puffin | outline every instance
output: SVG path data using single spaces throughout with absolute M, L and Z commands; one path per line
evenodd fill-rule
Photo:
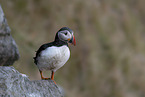
M 54 42 L 53 40 L 52 42 L 41 45 L 39 49 L 36 52 L 36 56 L 34 58 L 34 62 L 38 68 L 41 76 L 41 79 L 44 80 L 50 79 L 54 81 L 55 85 L 57 83 L 54 80 L 54 73 L 65 64 L 68 60 L 70 56 L 70 51 L 68 45 L 68 43 L 70 43 L 74 45 L 75 47 L 76 43 L 76 42 L 73 31 L 69 28 L 67 27 L 63 27 L 59 30 L 58 30 L 55 36 Z M 51 78 L 47 78 L 43 77 L 43 73 L 41 73 L 45 70 L 51 71 Z

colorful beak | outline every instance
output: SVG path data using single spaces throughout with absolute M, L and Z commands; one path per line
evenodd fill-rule
M 76 41 L 74 35 L 73 36 L 69 42 L 70 43 L 71 43 L 75 46 L 76 45 Z

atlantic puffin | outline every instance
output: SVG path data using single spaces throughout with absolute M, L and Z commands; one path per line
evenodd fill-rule
M 44 44 L 41 46 L 40 47 L 36 52 L 36 56 L 34 58 L 34 62 L 38 68 L 41 76 L 41 79 L 46 80 L 50 78 L 44 78 L 42 72 L 42 71 L 46 70 L 50 70 L 52 72 L 51 75 L 51 80 L 53 80 L 56 85 L 56 82 L 54 80 L 54 73 L 65 64 L 68 60 L 70 56 L 70 51 L 68 47 L 68 43 L 70 43 L 74 45 L 75 47 L 76 43 L 75 38 L 73 32 L 70 28 L 66 27 L 63 27 L 56 33 L 55 40 L 52 42 Z

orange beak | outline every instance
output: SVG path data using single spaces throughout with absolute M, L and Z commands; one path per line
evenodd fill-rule
M 76 45 L 76 41 L 74 35 L 73 36 L 73 40 L 72 44 L 75 46 Z
M 76 41 L 74 35 L 73 36 L 69 42 L 70 43 L 71 43 L 75 46 L 76 45 Z

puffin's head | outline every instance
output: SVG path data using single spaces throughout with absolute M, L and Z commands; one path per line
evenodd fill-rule
M 75 38 L 73 34 L 73 32 L 70 28 L 66 27 L 62 27 L 57 33 L 59 39 L 66 42 L 71 43 L 75 46 L 76 44 Z

